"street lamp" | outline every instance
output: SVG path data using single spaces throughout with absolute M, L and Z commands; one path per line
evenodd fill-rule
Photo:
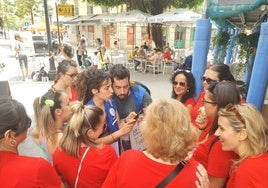
M 46 28 L 48 43 L 48 49 L 49 55 L 52 51 L 51 38 L 50 26 L 49 17 L 48 11 L 47 0 L 44 0 L 44 8 L 45 16 Z M 54 59 L 52 56 L 49 59 L 49 69 L 48 74 L 49 80 L 54 80 L 56 75 L 56 71 Z
M 59 28 L 59 24 L 58 13 L 58 9 L 57 0 L 55 1 L 56 13 L 57 27 L 58 37 L 58 41 L 60 42 L 58 42 L 60 45 L 61 41 Z

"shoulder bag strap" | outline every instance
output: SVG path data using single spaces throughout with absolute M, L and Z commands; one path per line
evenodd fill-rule
M 89 148 L 88 146 L 84 153 L 80 161 L 80 163 L 78 169 L 77 176 L 76 176 L 74 188 L 77 188 L 78 186 L 77 187 L 78 183 L 79 177 L 82 166 L 82 163 L 89 150 L 90 146 Z
M 186 162 L 185 161 L 181 161 L 173 170 L 169 175 L 165 177 L 165 179 L 160 182 L 155 188 L 163 188 L 173 179 L 174 179 L 183 168 L 186 164 Z

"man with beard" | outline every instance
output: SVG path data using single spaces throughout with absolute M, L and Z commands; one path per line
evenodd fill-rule
M 112 86 L 114 93 L 114 99 L 116 103 L 118 112 L 121 120 L 126 121 L 127 121 L 126 116 L 131 112 L 136 112 L 136 114 L 140 114 L 144 112 L 146 107 L 152 102 L 152 98 L 151 98 L 149 89 L 145 86 L 141 84 L 133 82 L 130 81 L 130 73 L 128 69 L 122 65 L 121 64 L 117 64 L 113 66 L 112 66 L 110 70 L 111 77 L 112 79 Z M 122 149 L 125 150 L 131 149 L 130 136 L 126 135 L 121 138 L 122 144 Z

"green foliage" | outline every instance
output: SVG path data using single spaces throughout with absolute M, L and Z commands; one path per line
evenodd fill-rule
M 222 46 L 224 47 L 222 48 L 226 50 L 226 49 L 229 42 L 230 36 L 228 32 L 224 32 L 222 31 L 220 32 L 214 37 L 212 41 L 213 47 L 217 46 L 215 45 Z
M 251 54 L 255 54 L 258 42 L 259 37 L 259 33 L 255 33 L 248 35 L 247 35 L 244 33 L 239 33 L 235 38 L 235 46 L 239 46 L 238 57 L 241 63 L 242 62 L 247 62 L 247 60 Z
M 195 8 L 201 6 L 202 6 L 203 2 L 203 0 L 189 0 L 191 1 L 187 0 L 176 0 L 172 1 L 171 5 L 177 8 L 191 8 L 189 9 Z
M 216 63 L 223 63 L 224 61 L 225 55 L 226 57 L 226 52 L 227 48 L 230 38 L 230 36 L 228 32 L 223 31 L 219 32 L 213 39 L 212 42 L 213 48 L 216 48 L 217 54 L 214 58 L 213 62 Z
M 92 3 L 96 5 L 102 6 L 113 7 L 118 6 L 124 4 L 126 4 L 130 1 L 126 0 L 82 0 L 89 3 Z
M 34 0 L 20 1 L 22 0 L 15 0 L 15 2 L 17 10 L 16 15 L 19 17 L 23 17 L 27 15 L 29 15 L 29 13 L 31 13 L 33 8 L 36 4 L 36 1 Z
M 4 26 L 4 22 L 2 18 L 0 16 L 0 28 L 3 28 Z
M 129 10 L 137 9 L 151 14 L 153 15 L 163 13 L 163 10 L 168 7 L 172 6 L 176 8 L 192 8 L 197 7 L 202 5 L 203 1 L 204 0 L 190 0 L 192 1 L 186 0 L 83 0 L 83 1 L 97 5 L 102 6 L 113 7 L 125 4 L 127 5 Z

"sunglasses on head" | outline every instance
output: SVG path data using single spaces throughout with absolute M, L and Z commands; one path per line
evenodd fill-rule
M 211 79 L 204 76 L 202 76 L 201 79 L 202 82 L 206 81 L 208 83 L 206 84 L 211 84 L 213 82 L 218 82 L 215 80 Z
M 183 87 L 187 85 L 186 84 L 185 82 L 180 82 L 174 81 L 171 83 L 175 86 L 178 86 L 176 85 L 180 84 L 178 85 Z
M 233 112 L 239 121 L 245 125 L 245 120 L 242 115 L 241 115 L 237 109 L 234 105 L 235 104 L 231 104 L 231 103 L 227 105 L 226 106 L 225 108 L 227 112 Z

